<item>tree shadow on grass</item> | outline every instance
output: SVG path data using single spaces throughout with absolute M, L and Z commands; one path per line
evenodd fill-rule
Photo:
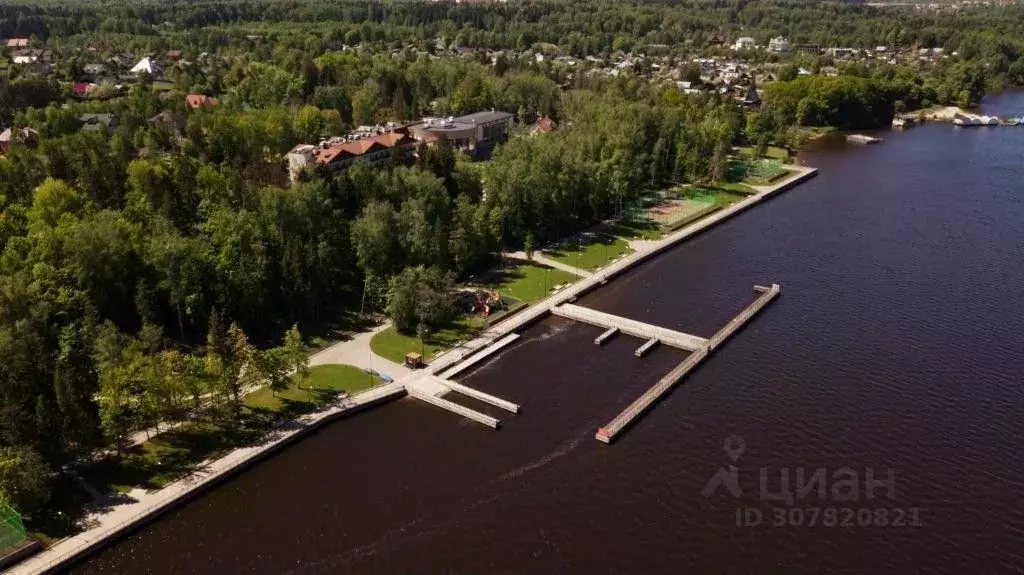
M 472 285 L 489 285 L 493 286 L 502 285 L 506 285 L 515 281 L 525 278 L 526 274 L 520 270 L 520 265 L 527 263 L 532 263 L 525 259 L 513 258 L 508 258 L 509 265 L 504 265 L 485 274 L 479 277 Z M 547 267 L 540 264 L 532 264 L 543 268 Z
M 307 338 L 322 340 L 326 342 L 341 342 L 350 340 L 356 334 L 367 331 L 377 325 L 376 321 L 366 314 L 361 314 L 356 310 L 347 310 L 326 321 L 318 323 L 310 322 L 302 324 L 303 335 Z
M 662 227 L 651 219 L 644 218 L 642 219 L 633 219 L 620 221 L 610 226 L 609 231 L 612 234 L 629 239 L 656 237 L 662 232 Z
M 23 517 L 27 531 L 40 535 L 44 541 L 61 539 L 75 534 L 80 530 L 79 526 L 86 514 L 88 506 L 92 500 L 89 494 L 68 474 L 63 474 L 56 477 L 51 485 L 51 497 L 44 509 L 30 516 Z

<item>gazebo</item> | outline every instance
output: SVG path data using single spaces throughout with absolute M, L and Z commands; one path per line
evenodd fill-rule
M 420 353 L 413 352 L 409 352 L 405 354 L 405 366 L 412 369 L 416 369 L 423 366 L 423 359 Z

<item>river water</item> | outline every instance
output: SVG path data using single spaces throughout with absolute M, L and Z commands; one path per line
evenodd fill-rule
M 818 177 L 705 233 L 580 300 L 583 305 L 708 337 L 754 298 L 753 284 L 778 282 L 782 295 L 610 447 L 594 440 L 594 431 L 685 356 L 664 346 L 641 360 L 632 356 L 640 340 L 620 336 L 600 349 L 591 342 L 602 330 L 556 318 L 543 321 L 464 382 L 523 405 L 517 417 L 465 400 L 504 421 L 496 432 L 408 398 L 333 424 L 76 566 L 79 573 L 824 573 L 1021 573 L 1024 565 L 1024 462 L 1017 440 L 1024 435 L 1024 263 L 1024 128 L 959 128 L 936 124 L 885 134 L 885 144 L 859 147 L 837 140 L 817 142 L 800 160 L 821 169 Z M 1024 93 L 986 100 L 985 113 L 1024 115 Z M 802 481 L 824 473 L 825 497 L 813 488 L 793 504 L 769 496 L 797 491 L 797 473 Z M 706 496 L 702 492 L 717 472 L 725 475 L 735 465 L 736 496 L 725 481 Z M 868 468 L 883 485 L 866 497 Z M 858 498 L 851 501 L 851 472 L 857 475 Z

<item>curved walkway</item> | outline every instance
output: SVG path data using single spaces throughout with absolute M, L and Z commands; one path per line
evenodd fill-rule
M 351 339 L 337 343 L 310 356 L 310 366 L 329 364 L 345 364 L 387 375 L 396 380 L 413 372 L 409 368 L 378 355 L 371 350 L 370 343 L 374 336 L 390 327 L 389 321 L 368 331 L 353 335 Z

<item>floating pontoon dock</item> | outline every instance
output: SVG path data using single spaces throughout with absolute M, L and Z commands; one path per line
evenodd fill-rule
M 770 287 L 755 286 L 755 290 L 763 292 L 757 299 L 716 333 L 705 345 L 694 351 L 681 363 L 666 375 L 608 423 L 597 431 L 595 437 L 602 442 L 609 443 L 681 380 L 707 356 L 776 297 L 780 291 L 779 284 L 774 284 Z

